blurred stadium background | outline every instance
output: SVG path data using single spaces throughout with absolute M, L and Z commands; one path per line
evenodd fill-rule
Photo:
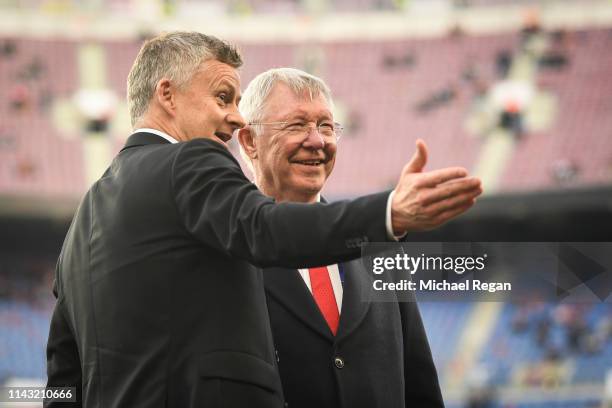
M 430 147 L 430 168 L 462 164 L 483 178 L 487 194 L 469 214 L 435 232 L 413 236 L 413 240 L 570 241 L 612 241 L 612 1 L 582 0 L 209 0 L 0 0 L 0 385 L 45 383 L 45 345 L 53 300 L 51 290 L 54 263 L 79 198 L 123 144 L 130 131 L 125 98 L 126 75 L 143 40 L 163 30 L 194 29 L 238 43 L 244 55 L 243 86 L 259 72 L 277 66 L 295 66 L 325 78 L 335 95 L 337 119 L 348 129 L 340 143 L 336 168 L 325 190 L 326 197 L 338 199 L 389 188 L 412 153 L 416 137 L 424 138 Z M 595 304 L 421 303 L 421 308 L 448 407 L 567 408 L 612 407 L 612 305 L 609 301 Z

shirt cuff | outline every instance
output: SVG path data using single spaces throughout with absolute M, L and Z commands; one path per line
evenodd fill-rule
M 387 238 L 392 241 L 398 241 L 403 238 L 408 234 L 406 233 L 399 236 L 396 236 L 393 231 L 392 222 L 392 200 L 395 193 L 393 189 L 389 195 L 387 202 L 386 211 L 385 224 L 386 226 Z

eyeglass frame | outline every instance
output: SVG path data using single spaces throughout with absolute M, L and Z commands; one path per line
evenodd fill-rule
M 285 128 L 281 129 L 278 129 L 279 132 L 288 130 L 286 128 L 292 123 L 289 121 L 279 121 L 277 122 L 249 122 L 248 125 L 251 126 L 256 126 L 263 125 L 261 126 L 276 125 L 285 125 Z M 344 128 L 341 124 L 337 122 L 333 122 L 333 129 L 335 140 L 336 144 L 342 135 Z M 329 123 L 322 123 L 313 127 L 308 125 L 308 131 L 309 132 L 305 133 L 306 138 L 315 128 L 317 131 L 317 133 L 325 139 L 324 135 L 323 135 L 319 129 L 320 126 L 328 124 Z

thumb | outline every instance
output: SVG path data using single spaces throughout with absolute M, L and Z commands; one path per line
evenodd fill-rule
M 407 166 L 406 170 L 410 173 L 417 173 L 422 171 L 425 166 L 427 162 L 427 148 L 423 140 L 419 139 L 416 142 L 417 149 Z

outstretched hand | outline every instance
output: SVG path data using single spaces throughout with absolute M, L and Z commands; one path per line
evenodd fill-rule
M 392 223 L 394 234 L 401 235 L 407 232 L 431 230 L 468 210 L 475 203 L 476 197 L 482 193 L 481 181 L 477 178 L 468 176 L 467 170 L 461 167 L 451 167 L 423 173 L 429 155 L 424 141 L 418 139 L 416 143 L 416 151 L 411 159 L 403 169 L 392 200 Z

